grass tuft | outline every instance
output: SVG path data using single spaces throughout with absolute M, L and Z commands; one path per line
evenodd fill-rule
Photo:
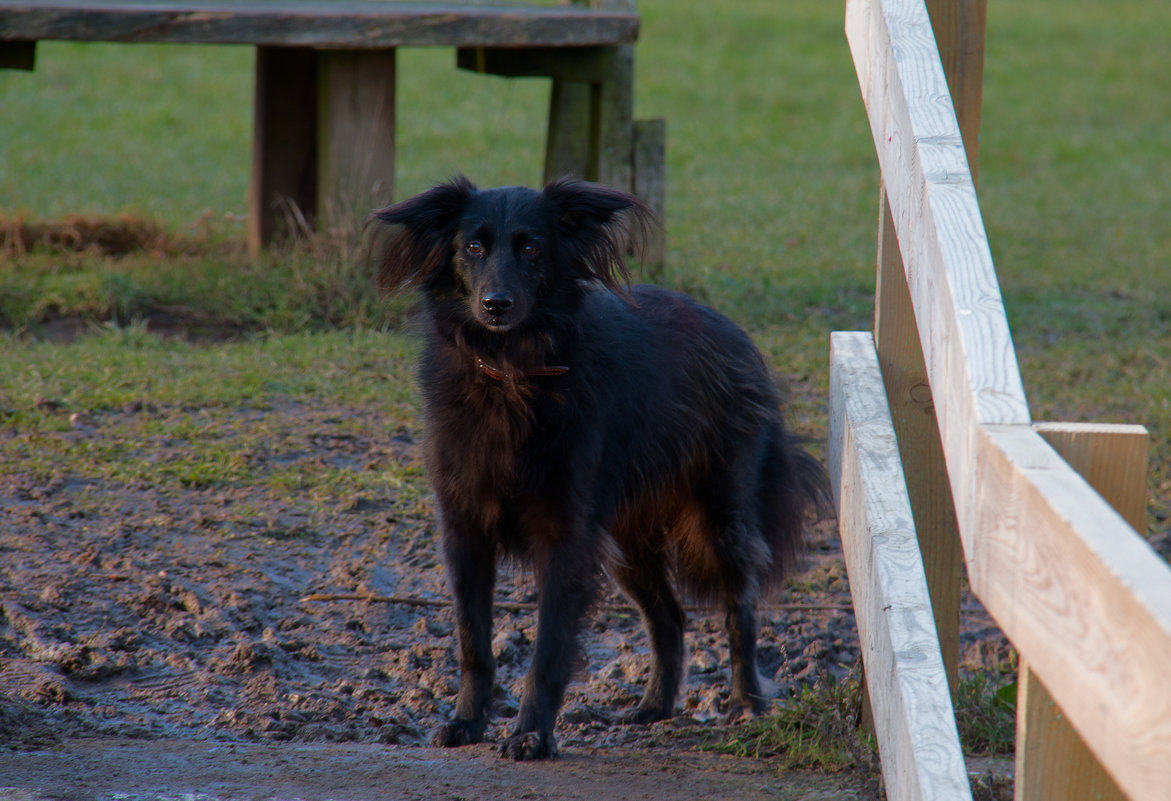
M 999 681 L 988 672 L 976 672 L 960 678 L 955 706 L 956 721 L 964 751 L 968 754 L 991 756 L 1012 755 L 1015 746 L 1017 685 L 1015 680 Z
M 842 681 L 828 675 L 812 686 L 805 687 L 776 710 L 738 726 L 727 738 L 709 746 L 710 750 L 744 757 L 777 759 L 787 769 L 807 769 L 835 772 L 854 768 L 873 771 L 876 752 L 874 742 L 859 729 L 862 699 L 859 671 Z

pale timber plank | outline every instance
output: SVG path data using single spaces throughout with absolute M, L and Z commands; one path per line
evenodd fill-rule
M 963 559 L 951 491 L 946 472 L 935 410 L 890 208 L 884 188 L 880 194 L 880 203 L 875 314 L 875 339 L 905 472 L 943 655 L 953 695 L 958 685 L 959 617 L 963 570 Z M 927 0 L 927 7 L 964 142 L 967 160 L 974 181 L 978 156 L 986 8 L 987 0 Z
M 1088 748 L 1027 662 L 1022 658 L 1019 665 L 1017 700 L 1017 730 L 1014 777 L 1014 801 L 1122 801 L 1126 798 L 1100 762 Z
M 979 517 L 961 530 L 973 590 L 1027 660 L 1088 745 L 1128 796 L 1137 801 L 1165 801 L 1171 782 L 1171 616 L 1171 569 L 1131 527 L 1028 426 L 989 426 L 980 431 L 980 460 L 968 474 L 983 496 Z
M 947 460 L 966 462 L 975 453 L 974 424 L 1029 424 L 1028 408 L 986 236 L 955 115 L 923 0 L 848 0 L 845 25 L 869 118 L 910 290 Z M 958 516 L 963 520 L 969 491 L 958 491 L 952 480 Z
M 978 177 L 979 151 L 979 133 L 981 121 L 987 0 L 927 0 L 927 7 L 962 134 L 970 171 L 975 181 Z
M 1171 601 L 1171 569 L 1032 429 L 974 190 L 922 0 L 848 0 L 846 29 L 871 123 L 923 347 L 973 590 L 1032 664 L 1089 745 L 1132 799 L 1165 799 L 1171 779 Z
M 1016 762 L 1014 792 L 1016 801 L 1121 801 L 1126 798 L 1099 760 L 1092 753 L 1026 660 L 1021 658 L 1018 686 Z M 1146 427 L 1133 425 L 1078 423 L 1038 423 L 1033 427 L 1076 470 L 1136 529 L 1145 529 L 1147 491 L 1147 456 L 1149 435 Z
M 955 725 L 946 671 L 943 663 L 898 450 L 871 334 L 838 332 L 831 335 L 831 369 L 829 461 L 842 538 L 876 726 L 887 797 L 893 801 L 971 799 L 964 760 Z
M 1061 454 L 1064 460 L 1082 475 L 1115 510 L 1137 531 L 1145 531 L 1148 496 L 1147 478 L 1149 433 L 1145 426 L 1126 424 L 1043 422 L 1034 424 L 1034 429 Z
M 963 555 L 931 389 L 920 344 L 911 301 L 885 190 L 881 190 L 874 331 L 877 351 L 915 519 L 915 525 L 931 595 L 936 628 L 953 696 L 958 686 L 960 609 L 963 583 Z

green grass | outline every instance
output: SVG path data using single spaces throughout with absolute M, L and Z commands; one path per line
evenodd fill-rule
M 872 772 L 877 770 L 877 744 L 861 727 L 862 709 L 861 670 L 854 670 L 842 681 L 828 677 L 814 685 L 805 687 L 774 710 L 733 729 L 707 745 L 710 750 L 745 757 L 775 759 L 785 769 L 809 769 L 833 772 L 850 769 Z M 961 677 L 956 694 L 955 707 L 956 724 L 965 753 L 986 756 L 1012 755 L 1015 743 L 1015 719 L 1016 685 L 988 672 L 974 672 Z
M 409 372 L 413 344 L 406 338 L 370 330 L 260 337 L 215 345 L 194 345 L 178 340 L 163 340 L 135 325 L 128 328 L 106 327 L 69 344 L 31 343 L 11 335 L 0 336 L 0 426 L 7 432 L 0 440 L 0 474 L 30 475 L 44 482 L 56 477 L 167 489 L 260 485 L 286 492 L 295 490 L 325 499 L 355 495 L 390 484 L 403 503 L 415 503 L 424 489 L 419 469 L 393 461 L 376 460 L 377 471 L 294 458 L 305 446 L 305 416 L 258 414 L 277 405 L 300 404 L 322 410 L 330 432 L 340 435 L 363 435 L 373 442 L 387 442 L 402 428 L 415 429 L 416 401 Z
M 833 772 L 849 769 L 876 771 L 876 743 L 860 730 L 862 695 L 859 671 L 855 671 L 845 680 L 840 682 L 829 677 L 813 686 L 804 688 L 774 711 L 756 718 L 734 729 L 731 734 L 709 746 L 710 750 L 745 757 L 775 759 L 785 769 L 808 769 Z
M 965 753 L 984 755 L 1011 755 L 1015 747 L 1017 685 L 1014 679 L 1003 683 L 993 673 L 976 672 L 961 677 L 956 693 L 955 712 L 957 726 Z

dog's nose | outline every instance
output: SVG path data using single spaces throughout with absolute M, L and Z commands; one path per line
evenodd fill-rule
M 512 306 L 514 302 L 511 295 L 503 292 L 494 292 L 486 294 L 482 298 L 482 305 L 485 311 L 496 314 L 508 311 Z

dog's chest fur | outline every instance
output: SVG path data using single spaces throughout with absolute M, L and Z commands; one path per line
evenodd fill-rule
M 423 381 L 427 466 L 434 487 L 448 513 L 458 511 L 479 523 L 493 526 L 507 511 L 550 494 L 549 485 L 558 480 L 565 466 L 551 465 L 549 470 L 533 470 L 533 465 L 541 461 L 550 441 L 566 430 L 563 398 L 555 389 L 563 377 L 494 377 L 475 365 L 466 365 L 457 370 L 424 371 Z

